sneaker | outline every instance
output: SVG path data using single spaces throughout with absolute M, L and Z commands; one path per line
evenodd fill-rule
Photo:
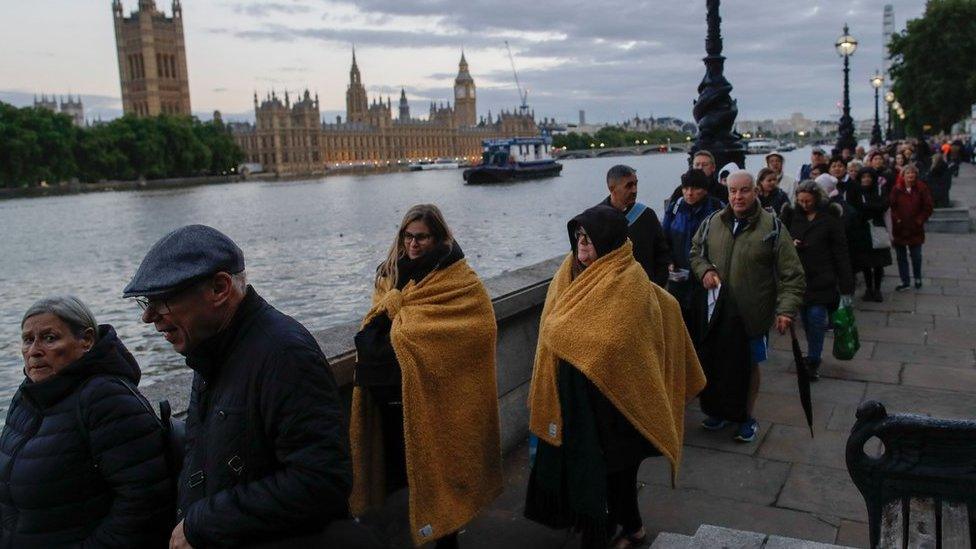
M 921 289 L 922 287 L 922 281 L 920 280 L 916 280 L 915 283 L 915 289 Z
M 703 428 L 707 430 L 714 431 L 720 430 L 727 426 L 730 422 L 720 418 L 709 416 L 703 420 L 701 424 Z
M 747 422 L 741 423 L 733 438 L 738 442 L 749 443 L 756 440 L 759 429 L 759 424 L 754 418 L 750 418 Z
M 895 291 L 898 292 L 903 292 L 908 290 L 912 287 L 907 283 L 903 283 L 895 287 Z

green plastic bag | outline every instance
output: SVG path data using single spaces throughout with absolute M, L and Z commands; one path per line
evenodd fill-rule
M 853 308 L 849 306 L 842 306 L 836 310 L 832 316 L 832 321 L 834 328 L 834 334 L 833 355 L 835 359 L 844 361 L 853 359 L 860 347 L 859 337 L 854 315 Z

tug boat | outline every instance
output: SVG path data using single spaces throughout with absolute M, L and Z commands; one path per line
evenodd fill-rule
M 483 141 L 482 164 L 463 171 L 463 180 L 469 184 L 482 184 L 499 183 L 558 176 L 564 167 L 551 157 L 552 139 L 547 135 L 537 137 L 525 138 L 493 139 Z

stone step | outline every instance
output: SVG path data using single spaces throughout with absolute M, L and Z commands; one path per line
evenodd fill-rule
M 926 231 L 934 233 L 943 233 L 960 234 L 969 233 L 972 228 L 972 222 L 968 208 L 955 207 L 951 208 L 936 208 L 926 224 Z
M 651 549 L 851 549 L 836 545 L 739 530 L 711 525 L 701 525 L 693 536 L 662 532 L 651 545 Z

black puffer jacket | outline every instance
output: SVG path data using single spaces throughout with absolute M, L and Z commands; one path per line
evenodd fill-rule
M 834 310 L 837 306 L 840 296 L 854 294 L 854 282 L 844 226 L 842 205 L 827 201 L 826 196 L 821 195 L 820 205 L 814 218 L 809 220 L 803 211 L 790 205 L 784 207 L 781 218 L 796 243 L 796 249 L 803 266 L 806 282 L 806 288 L 804 294 L 804 305 L 821 305 Z
M 347 501 L 351 490 L 351 468 L 348 440 L 348 426 L 331 368 L 313 336 L 298 322 L 275 309 L 250 288 L 229 326 L 188 355 L 186 364 L 195 371 L 186 423 L 186 455 L 179 482 L 178 515 L 183 517 L 185 534 L 192 547 L 241 546 L 319 532 L 333 520 L 349 517 Z
M 116 378 L 124 378 L 132 385 L 137 385 L 141 374 L 136 361 L 119 340 L 112 326 L 102 325 L 97 343 L 83 356 L 52 377 L 37 384 L 25 379 L 13 398 L 0 439 L 0 513 L 3 547 L 165 547 L 174 524 L 171 516 L 173 496 L 158 421 L 141 401 Z M 88 432 L 87 441 L 81 430 Z

